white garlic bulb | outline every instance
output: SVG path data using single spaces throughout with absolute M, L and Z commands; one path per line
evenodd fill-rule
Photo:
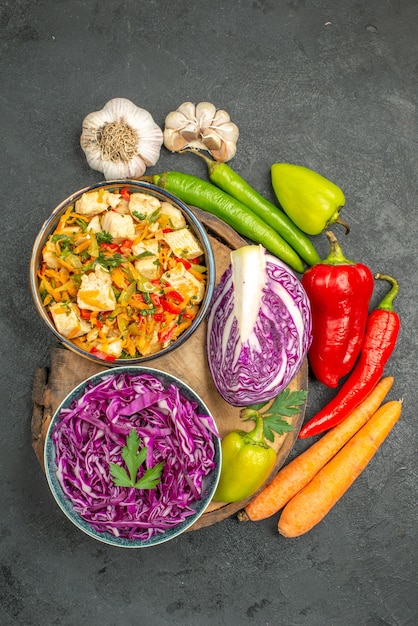
M 83 121 L 80 142 L 81 147 L 85 153 L 89 165 L 92 169 L 102 172 L 106 180 L 117 179 L 137 178 L 143 175 L 147 167 L 155 165 L 159 158 L 161 147 L 163 143 L 163 133 L 160 127 L 156 124 L 148 111 L 137 106 L 129 100 L 124 98 L 114 98 L 107 102 L 103 109 L 89 114 Z
M 225 111 L 208 102 L 202 102 L 196 105 L 191 102 L 184 102 L 176 110 L 169 113 L 165 119 L 164 138 L 164 144 L 167 149 L 173 152 L 178 152 L 187 148 L 199 149 L 208 151 L 215 160 L 223 162 L 230 160 L 236 154 L 236 145 L 239 135 L 239 129 L 230 119 L 229 114 Z

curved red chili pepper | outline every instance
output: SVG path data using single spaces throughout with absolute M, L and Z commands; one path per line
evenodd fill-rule
M 336 238 L 332 232 L 325 233 L 330 241 L 330 253 L 324 261 L 308 269 L 303 275 L 302 284 L 310 300 L 312 315 L 312 342 L 308 355 L 309 365 L 314 376 L 323 384 L 329 387 L 337 387 L 340 379 L 347 375 L 352 369 L 359 355 L 364 338 L 370 303 L 374 285 L 373 274 L 367 266 L 346 259 Z
M 299 439 L 317 435 L 335 426 L 347 417 L 354 408 L 359 405 L 372 390 L 382 376 L 386 364 L 394 349 L 400 329 L 400 318 L 393 308 L 393 301 L 398 293 L 398 282 L 389 275 L 376 274 L 376 278 L 387 280 L 392 286 L 389 292 L 382 300 L 376 309 L 371 312 L 368 319 L 365 337 L 359 359 L 351 374 L 333 399 L 321 410 L 303 426 L 299 434 Z

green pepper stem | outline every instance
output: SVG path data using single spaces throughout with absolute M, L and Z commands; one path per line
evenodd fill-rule
M 145 182 L 154 183 L 155 181 L 155 176 L 149 176 L 146 175 L 138 177 L 132 179 Z
M 341 247 L 336 237 L 332 231 L 326 231 L 326 235 L 330 243 L 330 251 L 327 257 L 324 259 L 323 264 L 330 265 L 340 265 L 344 264 L 353 265 L 356 263 L 355 262 L 344 257 Z
M 246 434 L 245 438 L 250 440 L 254 443 L 265 445 L 264 424 L 263 419 L 258 411 L 250 408 L 246 408 L 241 411 L 241 418 L 246 421 L 251 420 L 255 422 L 254 428 Z
M 337 223 L 345 227 L 346 231 L 345 234 L 348 235 L 350 231 L 350 226 L 339 217 L 335 220 L 334 224 L 335 223 Z
M 209 158 L 209 157 L 204 154 L 197 149 L 195 148 L 185 148 L 181 150 L 180 149 L 180 153 L 186 152 L 190 152 L 195 154 L 200 157 L 205 161 L 208 168 L 209 176 L 212 176 L 213 173 L 222 163 Z
M 388 281 L 392 285 L 390 291 L 384 297 L 376 308 L 380 310 L 394 311 L 393 301 L 398 294 L 399 288 L 398 282 L 391 276 L 383 274 L 377 273 L 375 276 L 376 279 L 380 279 Z

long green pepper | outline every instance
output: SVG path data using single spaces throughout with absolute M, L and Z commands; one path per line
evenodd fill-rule
M 285 213 L 265 198 L 252 187 L 226 163 L 214 161 L 195 150 L 190 150 L 205 160 L 208 168 L 209 177 L 214 184 L 246 206 L 273 228 L 297 253 L 309 266 L 313 266 L 321 262 L 321 259 L 309 238 L 299 229 Z
M 216 216 L 233 228 L 241 235 L 260 244 L 300 274 L 304 272 L 304 266 L 302 260 L 292 247 L 271 227 L 245 205 L 211 183 L 192 175 L 175 171 L 171 171 L 152 176 L 154 184 L 166 190 L 179 198 L 188 205 L 195 206 Z

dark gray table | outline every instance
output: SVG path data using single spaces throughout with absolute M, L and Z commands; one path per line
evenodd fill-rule
M 404 626 L 418 624 L 417 587 L 416 429 L 417 323 L 417 130 L 418 6 L 416 0 L 370 1 L 235 0 L 220 2 L 154 1 L 1 0 L 0 5 L 1 58 L 0 62 L 2 143 L 0 167 L 2 228 L 1 259 L 1 408 L 0 623 L 6 625 L 115 626 L 119 624 L 198 626 L 236 625 L 331 626 Z M 386 373 L 396 376 L 391 398 L 404 397 L 403 416 L 366 471 L 321 524 L 300 539 L 285 540 L 276 533 L 276 517 L 257 524 L 240 524 L 235 518 L 181 537 L 157 548 L 137 551 L 112 549 L 84 536 L 71 525 L 55 505 L 30 444 L 31 388 L 35 367 L 47 365 L 53 340 L 33 310 L 26 274 L 32 245 L 38 229 L 57 203 L 77 189 L 102 178 L 88 167 L 78 143 L 82 119 L 114 96 L 122 96 L 149 110 L 162 127 L 166 114 L 185 101 L 211 101 L 228 111 L 241 130 L 237 153 L 230 165 L 273 201 L 269 169 L 276 160 L 303 164 L 325 174 L 344 188 L 348 202 L 344 214 L 353 232 L 343 241 L 347 255 L 370 265 L 373 271 L 392 273 L 401 281 L 397 306 L 404 328 Z M 175 168 L 205 177 L 205 166 L 192 155 L 174 156 L 163 149 L 159 163 L 149 173 Z M 312 415 L 332 394 L 311 380 L 308 415 Z M 325 235 L 314 239 L 321 256 L 328 250 Z M 387 288 L 378 284 L 372 301 L 376 304 Z M 291 455 L 299 453 L 307 443 L 298 442 Z

